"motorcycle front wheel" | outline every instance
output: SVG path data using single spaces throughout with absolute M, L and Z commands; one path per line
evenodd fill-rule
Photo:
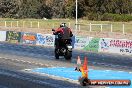
M 67 50 L 66 55 L 64 56 L 66 60 L 71 60 L 72 54 L 73 53 Z

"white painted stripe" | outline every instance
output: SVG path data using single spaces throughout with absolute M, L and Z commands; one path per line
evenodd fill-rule
M 110 70 L 104 70 L 107 71 L 112 71 Z
M 34 64 L 44 66 L 50 67 L 54 67 L 55 66 L 51 65 L 40 63 L 33 62 L 22 60 L 14 59 L 4 58 L 0 57 L 2 59 L 8 60 L 21 62 L 25 62 Z M 110 66 L 110 65 L 114 67 L 120 67 L 120 65 L 116 65 L 108 64 L 103 66 Z M 132 74 L 132 72 L 127 72 L 131 74 Z M 112 71 L 110 70 L 104 70 L 107 71 Z M 125 72 L 123 71 L 117 71 L 120 72 Z M 104 63 L 99 63 L 102 64 L 106 64 Z M 98 63 L 94 62 L 92 63 L 96 63 L 96 64 Z M 124 66 L 122 67 L 126 67 L 128 66 Z M 47 55 L 46 55 L 47 57 L 49 56 Z M 92 69 L 91 68 L 91 70 L 92 70 Z
M 30 63 L 31 63 L 33 62 L 27 61 L 25 62 Z
M 32 69 L 24 69 L 24 71 L 30 71 Z
M 14 59 L 2 58 L 0 57 L 2 59 L 8 60 L 21 62 L 33 64 L 44 66 L 51 67 L 53 67 L 53 65 L 51 65 L 40 63 L 33 62 L 22 60 Z
M 54 87 L 58 88 L 59 86 L 60 85 L 54 84 L 53 84 L 39 80 L 35 79 L 33 79 L 26 77 L 27 78 L 17 75 L 18 74 L 13 74 L 5 72 L 0 72 L 0 74 L 5 74 L 9 76 L 14 77 L 21 79 L 25 79 L 28 80 L 32 82 L 44 84 L 52 85 Z
M 44 73 L 34 72 L 41 75 L 46 75 L 50 77 L 62 79 L 60 80 L 67 80 L 73 83 L 75 83 L 79 84 L 78 80 L 75 80 L 63 77 L 52 75 L 51 75 Z
M 27 61 L 21 60 L 19 61 L 24 62 L 25 62 Z
M 14 59 L 15 60 L 19 62 L 21 61 L 17 59 Z M 13 59 L 12 59 L 12 60 L 13 60 Z
M 131 74 L 132 74 L 132 72 L 128 72 Z
M 35 64 L 37 62 L 32 62 L 32 64 Z
M 123 71 L 117 71 L 120 72 L 125 72 Z

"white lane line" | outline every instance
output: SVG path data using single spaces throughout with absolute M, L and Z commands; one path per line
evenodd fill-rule
M 132 72 L 128 72 L 131 74 L 132 74 Z
M 22 60 L 14 59 L 2 58 L 0 57 L 2 59 L 14 61 L 26 63 L 38 65 L 43 66 L 52 67 L 54 65 L 50 65 L 41 63 L 33 62 Z
M 37 63 L 33 61 L 32 64 L 33 64 Z
M 104 70 L 106 72 L 111 71 L 113 70 Z M 118 72 L 125 72 L 127 71 L 115 71 Z M 132 74 L 132 72 L 128 72 L 130 74 Z
M 96 64 L 101 65 L 114 67 L 114 68 L 118 67 L 123 68 L 121 67 L 126 68 L 128 67 L 126 66 L 116 65 L 103 63 L 91 62 L 92 64 Z
M 30 71 L 32 69 L 23 69 L 26 71 Z
M 0 57 L 1 59 L 10 60 L 7 58 L 2 58 Z
M 104 70 L 107 71 L 112 71 L 110 70 Z
M 40 63 L 38 63 L 39 65 L 44 66 L 44 64 Z
M 79 84 L 78 80 L 74 80 L 72 79 L 59 76 L 47 74 L 45 73 L 34 72 L 40 75 L 45 75 L 49 77 L 58 78 L 61 80 L 67 80 L 73 83 L 75 83 Z M 31 73 L 32 73 L 32 72 L 31 71 Z
M 117 71 L 120 72 L 125 72 L 123 71 Z
M 20 61 L 27 62 L 23 60 L 22 60 Z
M 4 58 L 0 57 L 1 58 L 7 60 L 9 60 L 14 61 L 27 63 L 32 64 L 43 66 L 51 67 L 55 67 L 52 65 L 51 65 L 40 63 L 33 62 L 21 60 L 16 59 L 12 59 Z M 114 66 L 113 64 L 113 67 L 119 67 L 121 65 L 116 65 Z M 107 66 L 112 66 L 112 64 L 107 64 L 109 65 L 104 65 Z M 110 70 L 104 70 L 107 71 L 112 71 Z M 125 72 L 123 71 L 117 71 L 120 72 Z M 131 74 L 132 74 L 132 72 L 128 72 Z M 103 64 L 105 63 L 101 63 L 99 64 Z M 128 66 L 123 66 L 126 67 Z M 95 63 L 96 63 L 96 62 L 95 61 Z
M 56 88 L 60 88 L 60 85 L 55 84 L 51 84 L 51 83 L 39 80 L 30 78 L 29 77 L 25 77 L 15 74 L 13 74 L 5 72 L 0 72 L 0 74 L 4 74 L 9 76 L 21 79 L 26 80 L 37 83 L 42 84 L 47 84 L 52 86 Z
M 10 59 L 12 60 L 20 62 L 20 60 L 16 59 Z
M 44 65 L 41 63 L 35 63 L 37 65 L 41 65 L 39 64 Z
M 27 61 L 25 62 L 30 63 L 31 63 L 33 62 Z

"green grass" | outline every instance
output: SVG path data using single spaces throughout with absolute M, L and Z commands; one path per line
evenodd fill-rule
M 72 20 L 66 19 L 56 19 L 52 20 L 36 19 L 18 19 L 4 18 L 0 18 L 0 26 L 4 26 L 5 25 L 4 21 L 7 21 L 7 26 L 10 27 L 12 23 L 12 27 L 17 27 L 17 20 L 19 24 L 18 25 L 19 27 L 23 27 L 23 21 L 24 23 L 24 27 L 27 28 L 31 28 L 31 24 L 30 24 L 32 21 L 32 28 L 38 28 L 38 21 L 39 23 L 39 28 L 42 29 L 50 29 L 59 27 L 60 23 L 65 22 L 66 22 L 68 26 L 69 26 L 73 29 L 75 29 L 75 20 L 71 19 Z M 79 18 L 78 22 L 80 25 L 80 29 L 81 31 L 85 30 L 86 31 L 91 31 L 89 30 L 90 28 L 88 24 L 90 23 L 95 24 L 106 24 L 108 25 L 103 25 L 102 27 L 102 31 L 105 32 L 111 32 L 111 23 L 113 26 L 112 25 L 113 29 L 113 32 L 118 32 L 122 33 L 122 28 L 123 30 L 122 24 L 125 24 L 125 33 L 132 33 L 132 22 L 118 22 L 102 21 L 96 21 L 80 20 Z M 101 28 L 99 25 L 95 25 L 93 26 L 92 27 L 92 31 L 101 31 L 100 27 Z

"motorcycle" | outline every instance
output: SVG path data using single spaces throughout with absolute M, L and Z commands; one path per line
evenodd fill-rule
M 55 44 L 55 49 L 54 54 L 55 52 L 55 58 L 58 59 L 59 59 L 59 56 L 65 56 L 63 57 L 67 60 L 71 60 L 72 54 L 72 50 L 71 39 L 62 39 L 62 35 L 59 33 L 57 34 L 55 34 L 56 40 L 55 38 L 55 43 L 59 43 L 57 44 Z M 53 28 L 52 31 L 55 31 Z

